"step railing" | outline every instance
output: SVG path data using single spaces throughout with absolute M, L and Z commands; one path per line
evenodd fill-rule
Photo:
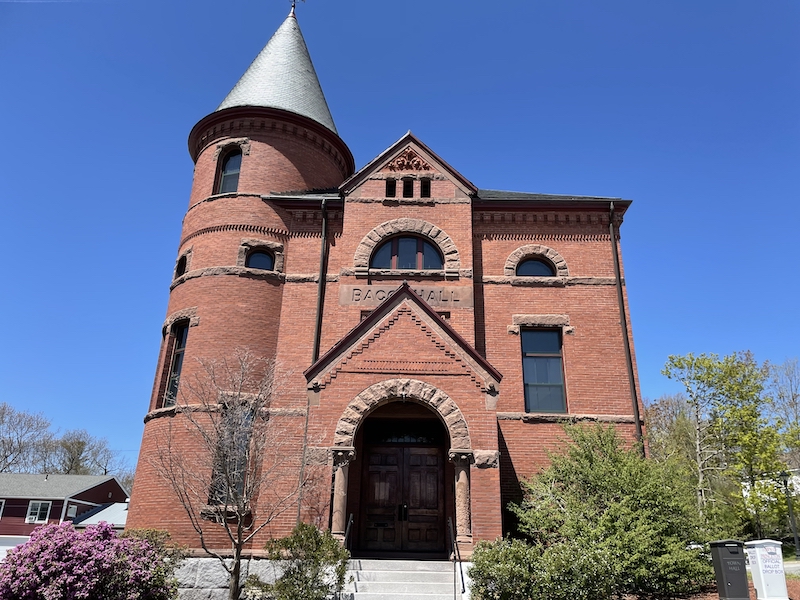
M 460 554 L 455 535 L 453 526 L 452 519 L 448 517 L 448 532 L 452 550 L 451 555 L 451 559 L 453 562 L 454 600 L 458 600 L 466 591 L 464 578 L 463 567 Z M 458 566 L 458 571 L 460 571 L 460 583 L 461 595 L 458 594 L 458 584 L 457 586 L 458 573 L 456 569 L 456 563 Z

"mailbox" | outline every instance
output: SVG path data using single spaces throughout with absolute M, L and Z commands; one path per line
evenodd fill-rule
M 751 600 L 749 592 L 746 567 L 746 561 L 744 551 L 744 543 L 736 540 L 719 540 L 710 543 L 713 564 L 717 582 L 718 592 L 720 600 Z

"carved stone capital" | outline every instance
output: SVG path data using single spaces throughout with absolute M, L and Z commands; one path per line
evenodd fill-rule
M 448 460 L 456 464 L 462 463 L 468 465 L 475 462 L 474 451 L 471 449 L 463 449 L 453 448 L 448 451 Z
M 334 468 L 340 468 L 347 465 L 356 458 L 356 451 L 354 447 L 334 447 L 332 450 L 332 455 Z

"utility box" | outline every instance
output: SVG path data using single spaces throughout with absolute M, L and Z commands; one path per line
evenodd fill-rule
M 757 540 L 745 543 L 751 569 L 752 577 L 758 600 L 788 600 L 788 594 L 783 563 L 781 542 L 773 540 Z
M 710 543 L 713 564 L 717 582 L 718 592 L 720 600 L 751 600 L 749 592 L 746 568 L 746 562 L 743 542 L 735 540 L 719 540 Z

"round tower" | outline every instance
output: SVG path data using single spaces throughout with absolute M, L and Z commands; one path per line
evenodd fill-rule
M 128 519 L 128 527 L 166 529 L 180 542 L 197 547 L 196 535 L 184 511 L 157 468 L 168 431 L 171 452 L 189 453 L 195 451 L 190 435 L 180 436 L 175 408 L 193 381 L 198 381 L 210 362 L 231 361 L 244 348 L 257 357 L 269 359 L 275 357 L 286 267 L 290 260 L 290 215 L 269 198 L 278 192 L 334 189 L 355 171 L 352 153 L 338 135 L 293 10 L 218 108 L 195 125 L 189 136 L 189 151 L 195 163 L 192 189 L 179 243 L 154 386 L 147 416 Z

